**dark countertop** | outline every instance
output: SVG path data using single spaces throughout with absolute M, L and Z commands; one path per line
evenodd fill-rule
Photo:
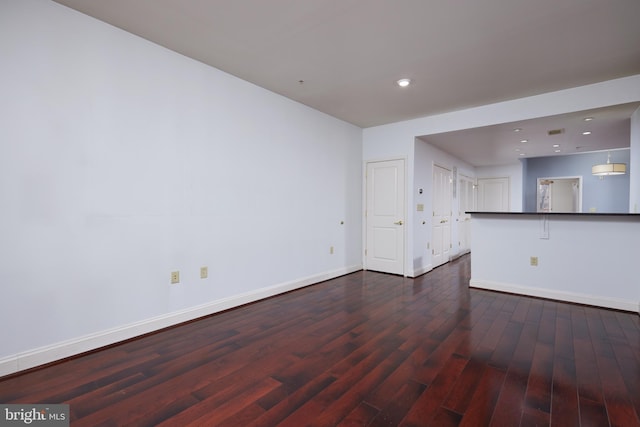
M 611 213 L 587 212 L 583 213 L 567 212 L 500 212 L 474 211 L 469 211 L 464 213 L 473 215 L 482 214 L 513 216 L 524 215 L 542 215 L 565 216 L 575 216 L 590 217 L 615 216 L 632 217 L 636 217 L 640 218 L 640 213 Z

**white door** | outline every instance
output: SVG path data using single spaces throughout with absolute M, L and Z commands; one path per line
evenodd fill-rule
M 459 248 L 461 253 L 467 253 L 470 249 L 470 227 L 471 221 L 470 214 L 465 213 L 476 209 L 476 200 L 475 195 L 474 180 L 468 176 L 461 175 L 459 183 L 459 205 L 458 222 Z
M 507 212 L 510 210 L 509 193 L 509 177 L 501 177 L 499 178 L 479 178 L 478 182 L 477 207 L 478 211 L 493 212 Z
M 404 275 L 405 217 L 405 179 L 404 160 L 392 160 L 388 161 L 374 162 L 367 163 L 366 182 L 366 239 L 365 262 L 366 269 L 395 274 Z
M 433 215 L 432 238 L 433 243 L 432 252 L 432 264 L 434 268 L 449 261 L 451 246 L 452 187 L 451 176 L 451 171 L 438 165 L 434 165 L 433 176 Z

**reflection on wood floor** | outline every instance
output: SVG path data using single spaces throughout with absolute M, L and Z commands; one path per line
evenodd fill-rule
M 42 369 L 0 380 L 0 403 L 69 403 L 73 426 L 227 426 L 312 426 L 344 426 L 553 425 L 640 426 L 640 324 L 639 315 L 468 288 L 470 260 L 468 255 L 415 279 L 363 271 L 218 314 Z

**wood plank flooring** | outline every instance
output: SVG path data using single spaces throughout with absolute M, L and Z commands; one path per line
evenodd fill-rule
M 69 403 L 73 426 L 553 426 L 640 426 L 640 317 L 634 314 L 467 288 L 471 260 L 467 255 L 416 279 L 362 271 L 219 314 L 31 372 L 0 379 L 0 403 Z

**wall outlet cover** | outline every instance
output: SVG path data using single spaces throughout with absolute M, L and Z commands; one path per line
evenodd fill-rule
M 179 271 L 175 271 L 171 272 L 171 284 L 175 284 L 179 283 L 180 280 L 179 275 Z

